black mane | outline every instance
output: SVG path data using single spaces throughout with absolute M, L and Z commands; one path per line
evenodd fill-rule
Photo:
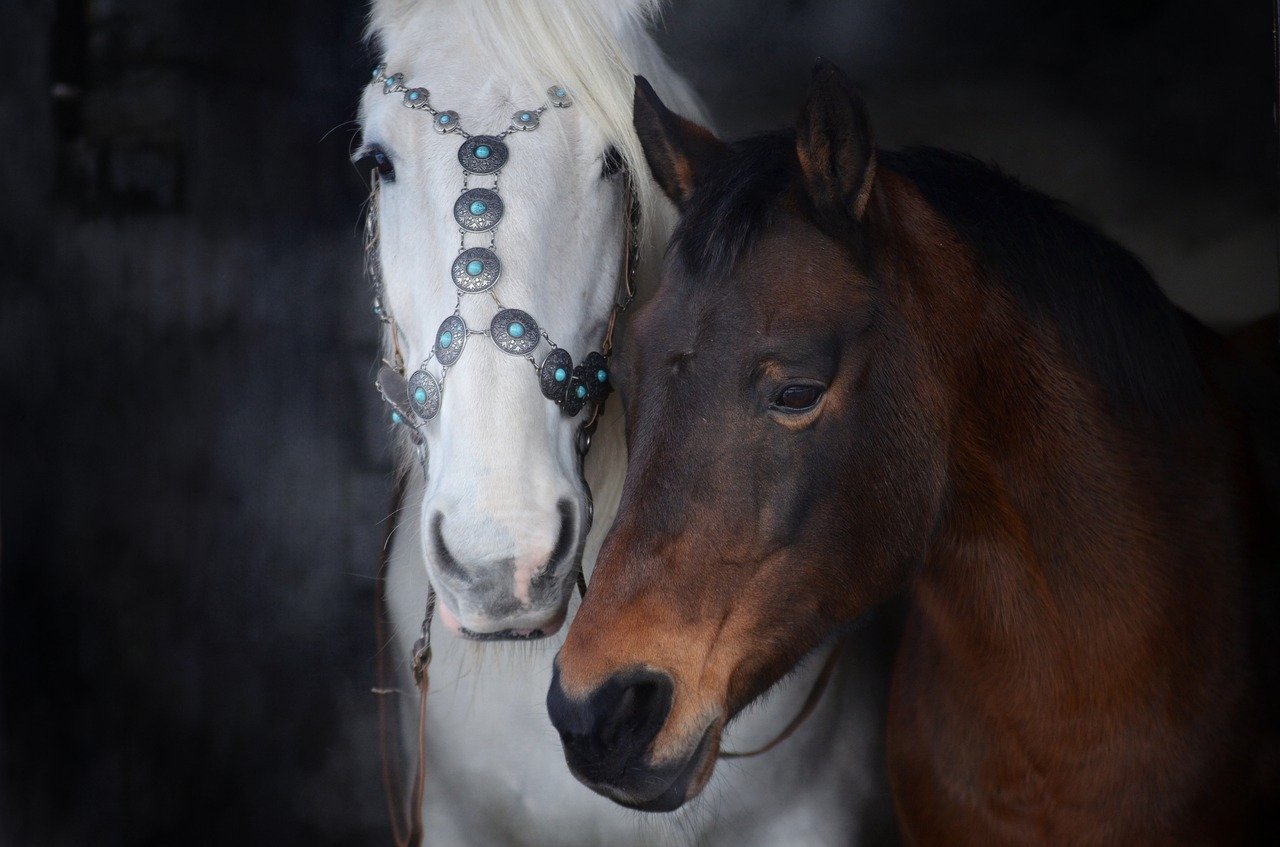
M 1182 327 L 1184 316 L 1167 298 L 1141 262 L 1133 254 L 1065 210 L 1059 201 L 1021 185 L 1017 180 L 973 158 L 932 148 L 881 154 L 882 165 L 911 179 L 929 202 L 973 249 L 991 280 L 1006 287 L 1030 317 L 1052 324 L 1067 351 L 1099 381 L 1114 402 L 1135 406 L 1161 418 L 1173 417 L 1195 404 L 1203 383 Z
M 905 176 L 915 183 L 926 199 L 971 247 L 988 280 L 1007 289 L 1030 318 L 1053 326 L 1068 353 L 1100 382 L 1112 403 L 1165 420 L 1175 418 L 1197 407 L 1203 392 L 1202 379 L 1183 328 L 1192 320 L 1169 301 L 1140 261 L 1133 254 L 1065 210 L 1060 202 L 971 157 L 930 148 L 878 152 L 880 166 Z M 732 154 L 709 170 L 674 233 L 672 245 L 693 278 L 722 279 L 770 222 L 781 197 L 799 174 L 792 132 L 758 136 L 735 145 Z

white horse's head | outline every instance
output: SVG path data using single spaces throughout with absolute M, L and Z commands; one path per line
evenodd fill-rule
M 466 3 L 377 0 L 371 26 L 386 71 L 372 79 L 361 100 L 362 143 L 355 158 L 381 173 L 376 212 L 383 306 L 395 320 L 386 340 L 388 351 L 398 347 L 407 375 L 421 369 L 441 380 L 443 340 L 464 346 L 444 376 L 438 414 L 409 423 L 425 446 L 420 547 L 446 623 L 455 633 L 494 638 L 551 634 L 563 620 L 592 520 L 591 495 L 582 476 L 577 440 L 593 404 L 575 414 L 544 396 L 537 367 L 553 349 L 545 338 L 527 355 L 512 355 L 497 344 L 509 330 L 522 337 L 517 348 L 542 334 L 506 320 L 490 336 L 453 331 L 442 340 L 442 321 L 456 313 L 471 331 L 487 331 L 501 308 L 522 310 L 577 365 L 601 347 L 621 280 L 627 219 L 624 185 L 630 171 L 646 215 L 659 209 L 631 122 L 632 73 L 662 62 L 642 30 L 651 2 L 476 0 Z M 498 175 L 501 218 L 497 229 L 463 235 L 454 209 L 465 187 L 459 152 L 468 134 L 494 136 L 522 122 L 530 114 L 535 131 L 513 131 L 501 139 L 509 157 Z M 489 274 L 491 258 L 482 252 L 458 259 L 469 248 L 491 248 L 502 268 L 498 280 L 486 293 L 460 293 L 452 272 Z M 494 175 L 469 175 L 467 188 L 494 188 Z M 563 87 L 571 106 L 560 109 L 547 86 Z M 468 198 L 461 213 L 483 211 Z M 498 145 L 487 145 L 481 153 L 497 157 Z

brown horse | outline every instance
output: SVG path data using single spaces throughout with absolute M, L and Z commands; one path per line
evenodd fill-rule
M 933 150 L 893 153 L 874 148 L 864 105 L 838 69 L 820 62 L 795 130 L 728 145 L 668 111 L 639 79 L 634 117 L 655 177 L 682 212 L 659 291 L 631 324 L 620 382 L 631 452 L 621 507 L 559 660 L 547 702 L 572 770 L 593 789 L 640 809 L 671 809 L 698 795 L 716 765 L 722 727 L 807 655 L 873 606 L 907 589 L 910 609 L 894 672 L 886 746 L 897 812 L 908 841 L 924 844 L 1249 844 L 1273 834 L 1277 812 L 1274 674 L 1275 511 L 1260 464 L 1275 468 L 1274 430 L 1252 424 L 1245 407 L 1275 414 L 1274 392 L 1241 399 L 1242 370 L 1219 338 L 1171 305 L 1136 258 L 1042 196 L 972 159 Z

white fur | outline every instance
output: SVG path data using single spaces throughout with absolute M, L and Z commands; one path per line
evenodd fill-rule
M 601 151 L 617 147 L 637 177 L 649 233 L 642 259 L 642 286 L 650 286 L 674 214 L 650 180 L 631 122 L 632 73 L 644 73 L 674 109 L 706 123 L 695 98 L 668 66 L 643 27 L 658 4 L 644 0 L 490 0 L 422 2 L 375 0 L 370 32 L 382 46 L 388 71 L 404 73 L 407 85 L 428 87 L 433 106 L 457 110 L 471 133 L 505 127 L 513 111 L 542 104 L 547 85 L 560 82 L 570 88 L 576 105 L 544 112 L 540 129 L 508 138 L 512 158 L 500 181 L 506 212 L 496 244 L 505 269 L 496 291 L 505 304 L 529 311 L 576 360 L 598 347 L 618 280 L 623 220 L 618 186 L 599 179 Z M 783 747 L 759 759 L 721 763 L 703 798 L 671 816 L 628 812 L 579 785 L 569 773 L 544 707 L 551 663 L 564 635 L 529 644 L 463 642 L 444 631 L 436 617 L 429 703 L 427 839 L 428 845 L 847 844 L 857 843 L 857 807 L 872 785 L 870 713 L 857 690 L 828 695 L 819 712 Z M 573 439 L 576 426 L 540 395 L 532 369 L 477 335 L 448 376 L 441 413 L 426 429 L 430 461 L 426 480 L 414 461 L 402 461 L 410 493 L 397 522 L 388 594 L 404 691 L 413 690 L 406 663 L 422 617 L 432 555 L 423 541 L 423 517 L 444 512 L 448 542 L 458 558 L 528 560 L 555 542 L 555 500 L 565 496 L 583 508 L 587 494 L 578 481 Z M 410 368 L 423 359 L 440 321 L 454 309 L 454 291 L 447 272 L 459 245 L 451 208 L 461 186 L 456 137 L 434 133 L 429 119 L 371 85 L 360 105 L 365 142 L 381 144 L 394 159 L 397 181 L 382 188 L 380 243 L 387 302 L 404 331 Z M 596 513 L 582 556 L 588 574 L 616 510 L 626 464 L 620 407 L 614 401 L 605 415 L 585 465 Z M 818 664 L 814 662 L 731 727 L 725 745 L 745 748 L 769 739 L 799 707 Z M 486 327 L 495 307 L 489 298 L 467 297 L 462 306 L 467 323 Z M 412 751 L 416 706 L 408 696 L 403 701 L 405 744 Z

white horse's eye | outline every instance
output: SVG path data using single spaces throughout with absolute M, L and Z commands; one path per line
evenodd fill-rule
M 377 170 L 382 180 L 389 182 L 394 181 L 395 177 L 394 167 L 388 154 L 378 144 L 371 144 L 363 147 L 353 156 L 352 161 L 355 166 L 367 180 L 368 175 L 373 169 Z
M 602 158 L 601 178 L 607 179 L 612 177 L 621 172 L 623 164 L 621 156 L 615 148 L 610 147 L 604 154 Z

